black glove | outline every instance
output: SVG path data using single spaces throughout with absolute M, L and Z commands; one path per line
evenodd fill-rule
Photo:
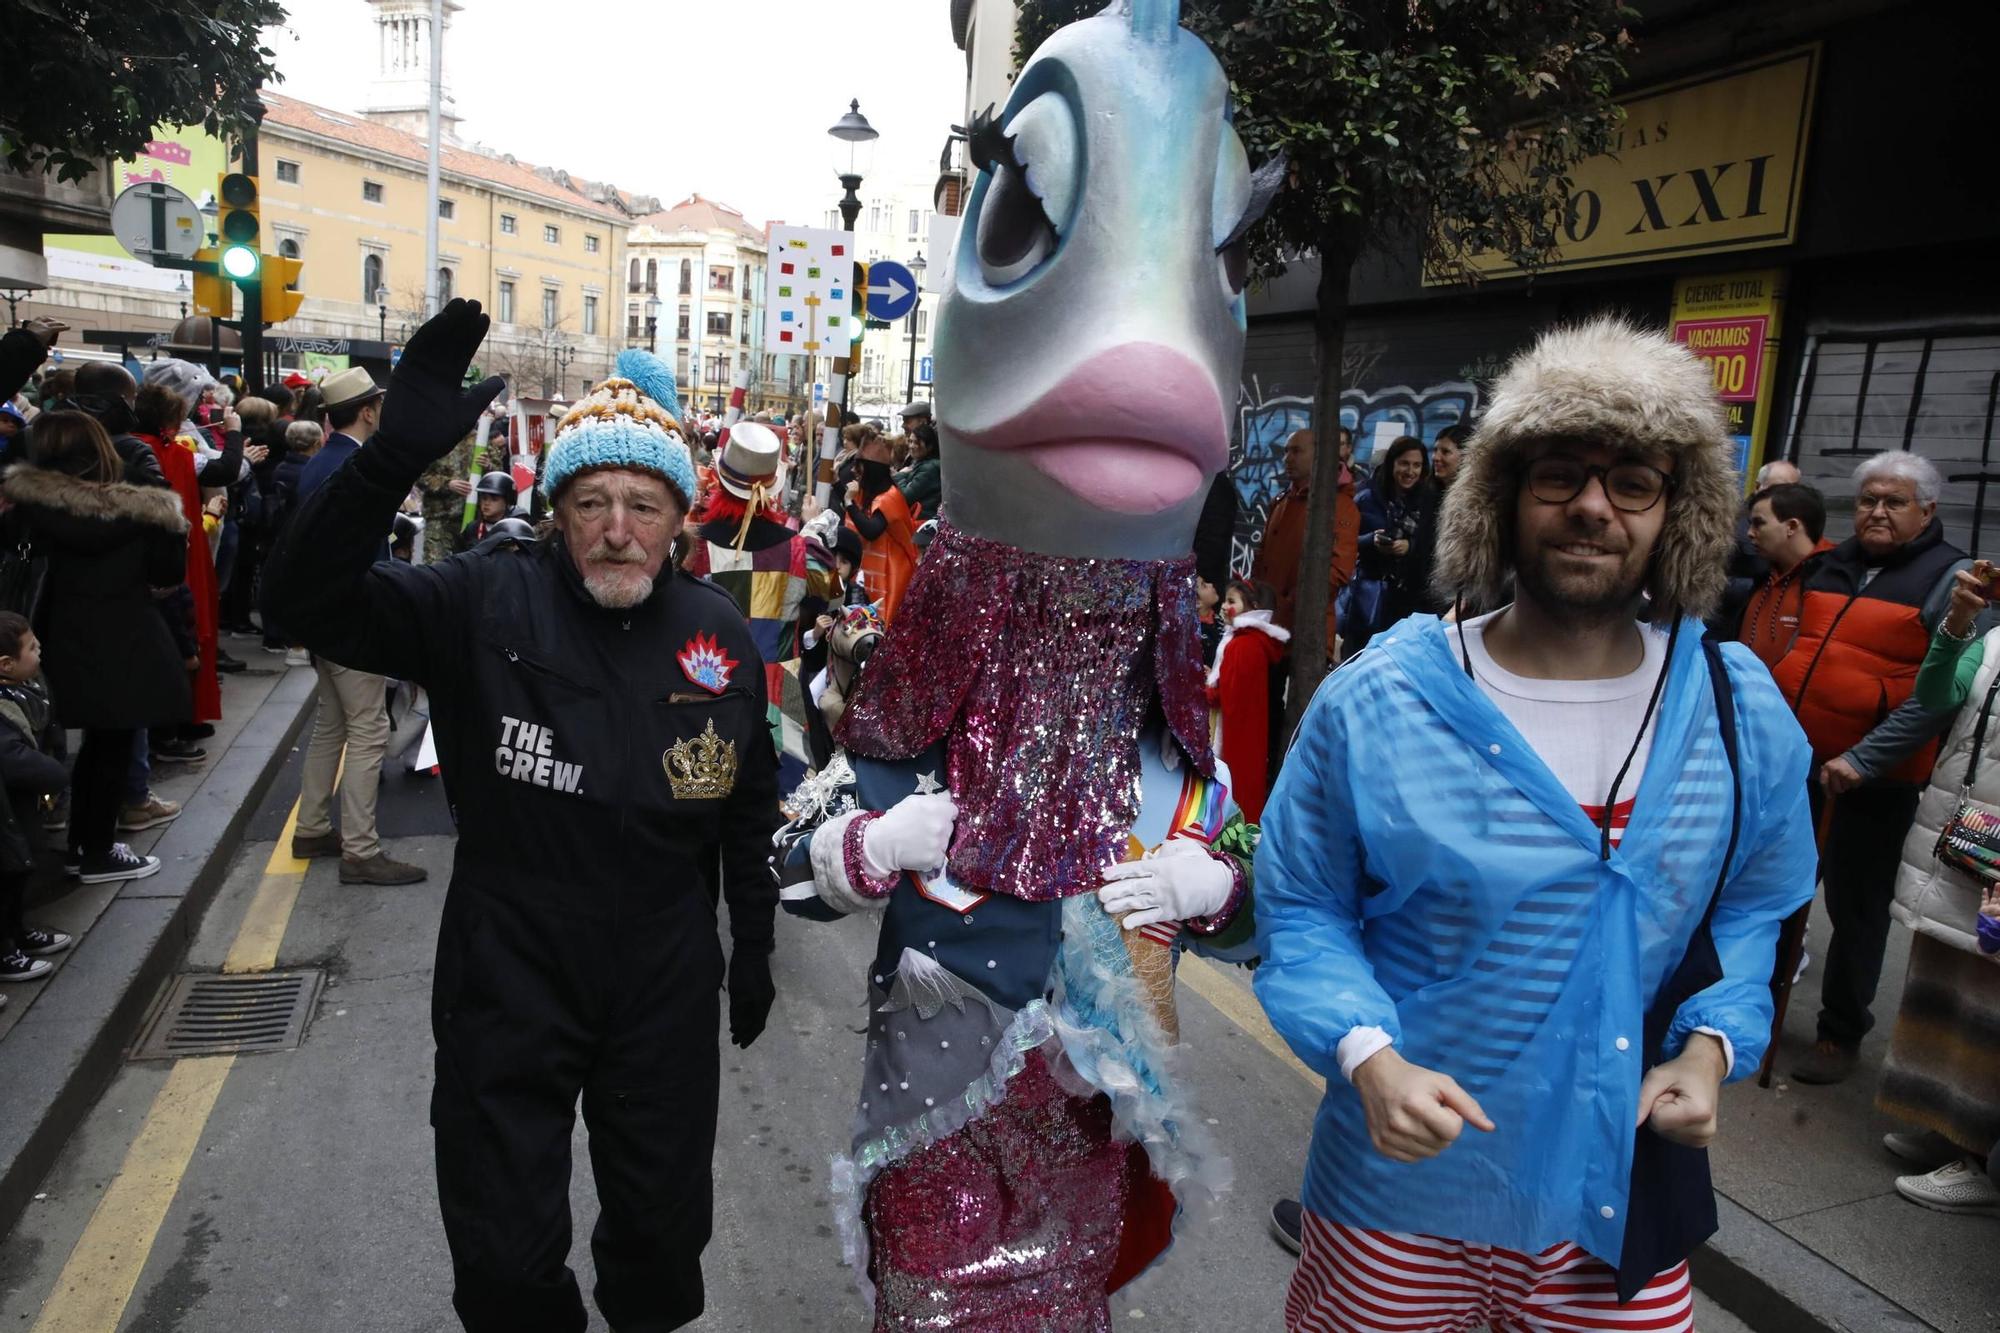
M 491 324 L 477 301 L 454 299 L 410 337 L 391 379 L 383 405 L 380 429 L 363 454 L 374 453 L 376 460 L 414 478 L 473 431 L 482 413 L 505 388 L 505 381 L 495 376 L 466 391 L 463 379 Z
M 733 951 L 728 970 L 729 1021 L 732 1044 L 740 1048 L 748 1048 L 763 1031 L 775 999 L 775 988 L 770 969 L 770 949 L 739 945 Z

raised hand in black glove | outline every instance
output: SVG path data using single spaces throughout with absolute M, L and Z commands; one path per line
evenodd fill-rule
M 763 1031 L 775 999 L 775 986 L 771 974 L 769 949 L 738 945 L 733 951 L 728 970 L 729 1022 L 732 1043 L 741 1049 L 750 1046 Z
M 480 415 L 505 388 L 505 381 L 494 376 L 467 391 L 463 381 L 491 323 L 476 300 L 454 299 L 410 337 L 391 379 L 383 405 L 380 429 L 364 452 L 374 452 L 377 459 L 413 476 L 447 453 L 475 428 Z

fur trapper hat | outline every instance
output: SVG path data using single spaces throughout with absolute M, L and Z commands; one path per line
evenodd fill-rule
M 540 485 L 552 501 L 568 481 L 582 471 L 612 466 L 658 473 L 679 490 L 684 505 L 691 505 L 699 492 L 693 464 L 676 418 L 679 402 L 671 369 L 655 355 L 630 348 L 618 357 L 617 374 L 597 385 L 562 417 L 551 444 Z
M 1723 592 L 1741 492 L 1722 404 L 1715 393 L 1710 371 L 1685 347 L 1659 332 L 1639 329 L 1617 317 L 1609 316 L 1549 331 L 1513 360 L 1494 386 L 1491 402 L 1470 442 L 1440 515 L 1432 586 L 1446 601 L 1464 597 L 1470 611 L 1491 609 L 1503 603 L 1514 558 L 1513 518 L 1528 449 L 1539 440 L 1579 439 L 1658 450 L 1675 458 L 1675 482 L 1646 589 L 1655 602 L 1697 619 L 1711 615 Z

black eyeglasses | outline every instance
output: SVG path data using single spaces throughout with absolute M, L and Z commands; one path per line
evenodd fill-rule
M 1674 476 L 1648 464 L 1632 461 L 1605 466 L 1591 465 L 1560 454 L 1536 459 L 1527 469 L 1527 485 L 1534 498 L 1544 503 L 1565 504 L 1577 498 L 1593 478 L 1599 481 L 1611 506 L 1625 513 L 1641 513 L 1650 510 L 1674 487 Z

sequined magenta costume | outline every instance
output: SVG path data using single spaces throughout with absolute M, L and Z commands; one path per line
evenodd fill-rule
M 850 1151 L 834 1161 L 831 1193 L 845 1256 L 873 1299 L 877 1333 L 1109 1329 L 1108 1294 L 1161 1258 L 1181 1221 L 1228 1181 L 1176 1066 L 1173 961 L 1190 942 L 1226 958 L 1247 930 L 1253 833 L 1234 814 L 1208 740 L 1190 544 L 1211 479 L 1225 467 L 1244 328 L 1240 243 L 1282 174 L 1256 173 L 1228 122 L 1227 80 L 1210 51 L 1178 26 L 1175 0 L 1118 0 L 1102 14 L 1055 33 L 1023 69 L 1003 110 L 975 118 L 968 148 L 980 168 L 941 295 L 935 343 L 945 520 L 836 729 L 845 751 L 791 798 L 799 817 L 780 837 L 784 902 L 798 915 L 880 911 L 881 939 L 869 973 L 865 1067 Z M 1105 908 L 1128 872 L 1167 882 L 1173 907 Z M 879 860 L 870 839 L 897 846 L 921 827 L 925 859 Z

